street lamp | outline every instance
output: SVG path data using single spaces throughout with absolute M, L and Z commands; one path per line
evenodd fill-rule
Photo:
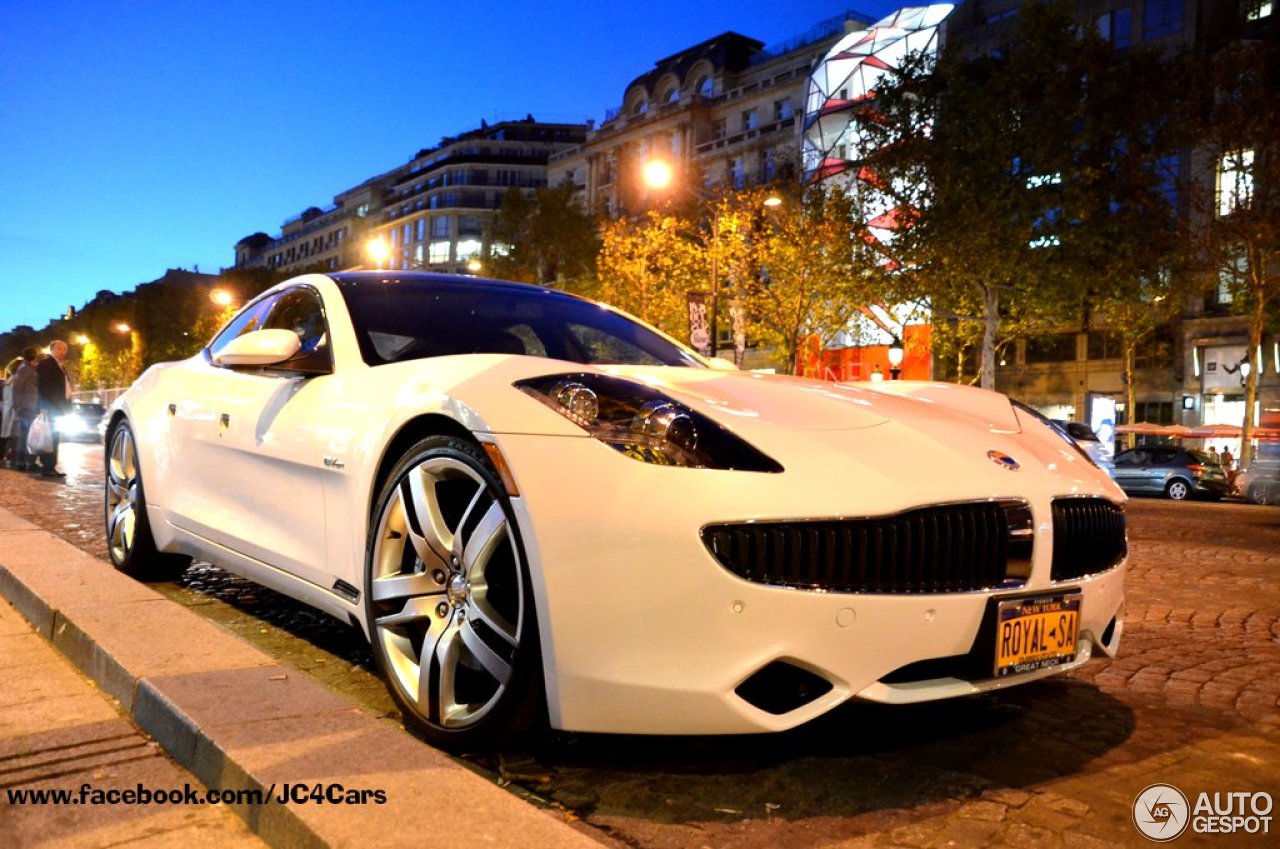
M 901 375 L 901 367 L 904 357 L 904 351 L 902 343 L 896 336 L 887 351 L 890 364 L 890 375 L 892 380 L 899 380 Z
M 374 264 L 376 270 L 381 270 L 382 265 L 386 260 L 390 253 L 389 247 L 384 239 L 374 236 L 367 241 L 365 246 L 366 252 L 369 258 Z
M 227 290 L 220 288 L 215 288 L 210 293 L 210 300 L 216 305 L 220 307 L 225 307 L 230 306 L 233 300 L 233 295 Z
M 75 344 L 80 345 L 87 345 L 90 341 L 88 336 L 84 334 L 76 334 L 72 340 Z
M 115 332 L 123 334 L 127 334 L 131 333 L 132 329 L 129 324 L 122 322 L 114 324 L 111 329 Z
M 466 263 L 466 267 L 469 272 L 473 274 L 479 273 L 483 267 L 482 263 L 477 259 L 473 257 Z

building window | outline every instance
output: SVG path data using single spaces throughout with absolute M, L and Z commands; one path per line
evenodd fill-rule
M 1157 189 L 1171 209 L 1177 209 L 1178 203 L 1178 187 L 1181 174 L 1181 157 L 1175 154 L 1158 158 L 1155 165 L 1156 175 L 1158 180 Z
M 432 241 L 429 246 L 429 262 L 433 264 L 445 263 L 449 262 L 451 242 L 447 241 Z
M 463 262 L 474 257 L 480 256 L 482 251 L 482 245 L 480 239 L 462 239 L 457 244 L 457 261 Z
M 788 120 L 793 117 L 793 107 L 792 102 L 788 99 L 774 101 L 774 120 L 779 122 Z
M 732 185 L 737 189 L 741 189 L 745 188 L 746 182 L 742 158 L 736 158 L 731 161 L 731 175 Z
M 766 150 L 763 154 L 761 169 L 762 182 L 771 182 L 776 179 L 777 171 L 776 154 L 774 150 Z
M 1076 361 L 1076 333 L 1060 333 L 1028 338 L 1025 347 L 1025 363 L 1029 365 L 1044 363 L 1071 362 Z
M 714 80 L 709 76 L 703 76 L 698 82 L 695 88 L 699 95 L 705 98 L 711 98 L 714 94 Z
M 713 140 L 719 140 L 725 138 L 727 129 L 727 124 L 726 119 L 722 118 L 714 120 L 712 127 L 713 132 L 712 133 Z
M 1252 0 L 1247 7 L 1246 16 L 1246 20 L 1253 21 L 1261 20 L 1268 17 L 1272 14 L 1274 5 L 1273 0 Z
M 447 238 L 449 235 L 449 216 L 434 216 L 431 221 L 431 234 L 432 238 Z
M 666 94 L 664 101 L 666 104 L 677 103 L 680 99 L 681 94 L 679 88 L 671 88 Z
M 1145 0 L 1143 8 L 1143 39 L 1147 40 L 1181 33 L 1183 28 L 1184 0 Z
M 1253 192 L 1253 174 L 1254 152 L 1251 148 L 1224 153 L 1218 160 L 1217 179 L 1218 214 L 1225 217 L 1238 210 L 1247 209 L 1251 203 Z
M 478 216 L 470 215 L 468 216 L 460 216 L 458 223 L 458 236 L 478 236 L 482 234 L 482 219 Z
M 1112 43 L 1115 48 L 1129 47 L 1132 42 L 1132 13 L 1131 8 L 1126 6 L 1102 14 L 1098 19 L 1098 28 L 1102 37 Z
M 757 109 L 745 110 L 742 114 L 742 127 L 743 131 L 753 130 L 759 128 L 759 117 Z
M 416 222 L 415 240 L 419 242 L 423 241 L 425 237 L 426 218 L 419 218 Z

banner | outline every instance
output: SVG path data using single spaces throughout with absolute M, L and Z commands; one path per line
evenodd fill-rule
M 708 357 L 713 356 L 710 334 L 707 299 L 706 294 L 690 292 L 687 296 L 690 329 L 689 338 L 691 346 L 701 354 Z

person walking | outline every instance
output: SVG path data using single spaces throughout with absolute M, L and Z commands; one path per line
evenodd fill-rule
M 39 412 L 37 362 L 40 354 L 37 348 L 30 346 L 24 349 L 7 387 L 12 393 L 13 412 L 10 468 L 24 470 L 34 470 L 34 458 L 27 450 L 27 439 L 30 426 Z
M 68 350 L 67 342 L 55 340 L 49 344 L 50 355 L 40 360 L 37 366 L 39 409 L 49 415 L 53 440 L 52 452 L 39 455 L 40 475 L 47 477 L 62 477 L 66 474 L 57 468 L 59 440 L 56 424 L 58 417 L 70 411 L 70 385 L 63 366 Z
M 13 411 L 11 379 L 16 369 L 17 365 L 21 362 L 20 358 L 16 358 L 7 368 L 0 370 L 0 465 L 8 465 L 10 460 L 9 453 L 15 427 Z

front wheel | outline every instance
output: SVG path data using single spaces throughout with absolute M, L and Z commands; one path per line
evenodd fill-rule
M 1184 480 L 1176 479 L 1167 484 L 1166 493 L 1170 499 L 1177 501 L 1185 500 L 1190 494 L 1190 487 Z
M 176 578 L 190 563 L 189 557 L 161 552 L 156 548 L 147 512 L 142 478 L 135 441 L 129 423 L 122 421 L 109 432 L 105 474 L 105 521 L 108 549 L 111 561 L 118 570 L 137 578 L 147 580 L 166 580 Z
M 542 716 L 544 702 L 538 633 L 527 563 L 506 490 L 479 445 L 452 437 L 431 437 L 414 444 L 395 465 L 378 500 L 367 548 L 365 601 L 375 657 L 404 715 L 432 744 L 455 751 L 491 750 L 511 742 L 532 728 Z
M 1250 485 L 1248 492 L 1248 499 L 1255 504 L 1264 505 L 1270 504 L 1276 502 L 1276 494 L 1272 489 L 1271 485 L 1264 481 L 1257 481 Z M 1276 488 L 1280 488 L 1279 484 Z

